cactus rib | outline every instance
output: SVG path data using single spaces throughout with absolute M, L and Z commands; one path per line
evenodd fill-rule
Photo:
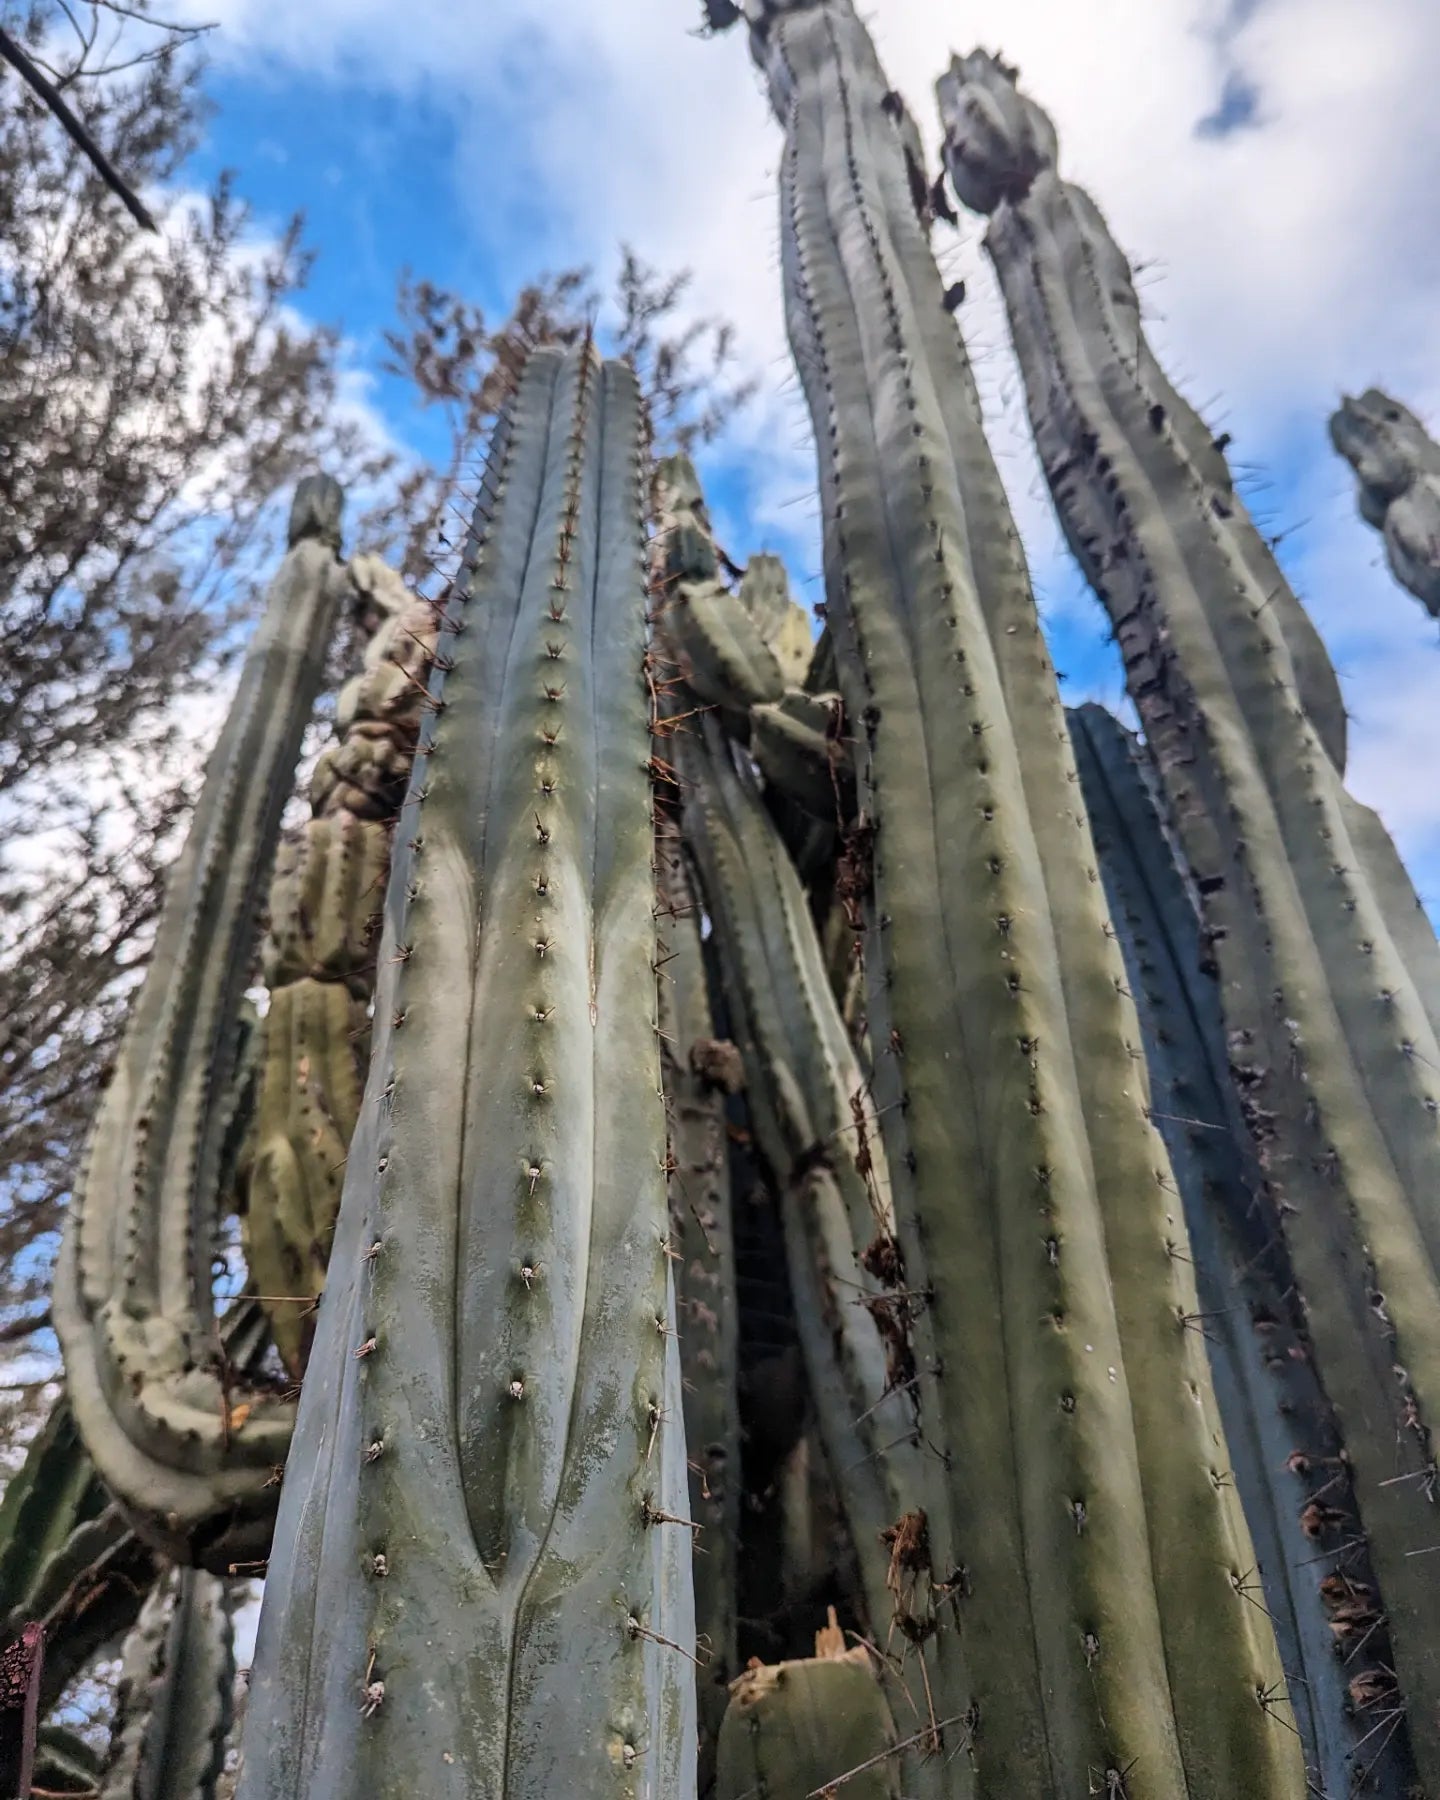
M 1195 874 L 1221 986 L 1231 1065 L 1282 1218 L 1322 1381 L 1337 1411 L 1387 1616 L 1417 1761 L 1427 1782 L 1440 1777 L 1440 1567 L 1413 1554 L 1433 1537 L 1423 1490 L 1433 1463 L 1431 1428 L 1440 1406 L 1440 1180 L 1436 944 L 1408 900 L 1406 879 L 1380 825 L 1343 790 L 1340 760 L 1288 625 L 1300 608 L 1276 571 L 1251 556 L 1219 451 L 1197 454 L 1194 424 L 1154 380 L 1155 363 L 1133 334 L 1127 269 L 1093 203 L 1046 165 L 997 205 L 985 240 L 1006 300 L 1040 455 L 1071 545 L 1114 622 L 1134 696 L 1188 863 Z M 1016 95 L 1011 74 L 980 53 L 957 63 L 941 86 L 952 172 L 962 187 L 974 158 L 1013 154 L 1004 133 L 987 150 L 969 125 L 977 92 L 1026 115 L 1039 109 Z M 1327 1548 L 1355 1535 L 1335 1522 Z
M 924 233 L 884 77 L 849 3 L 755 6 L 751 40 L 786 132 L 782 240 L 790 335 L 820 444 L 828 603 L 848 712 L 862 731 L 860 801 L 874 835 L 866 910 L 871 1030 L 906 1280 L 926 1290 L 940 1368 L 918 1357 L 925 1438 L 950 1469 L 950 1506 L 928 1522 L 932 1579 L 946 1597 L 936 1704 L 961 1720 L 978 1712 L 968 1790 L 1061 1793 L 1135 1763 L 1135 1786 L 1155 1795 L 1205 1787 L 1299 1793 L 1304 1779 L 1294 1744 L 1254 1701 L 1278 1671 L 1267 1625 L 1250 1618 L 1226 1575 L 1249 1548 L 1224 1473 L 1202 1348 L 1182 1320 L 1196 1309 L 1185 1271 L 1164 1249 L 1173 1232 L 1164 1149 L 1147 1126 L 1134 1016 L 1122 1002 L 1088 835 L 1060 774 L 1058 698 L 1046 756 L 1023 757 L 1007 688 L 1020 678 L 991 622 L 1008 607 L 1024 615 L 1034 645 L 1033 602 L 976 418 L 961 419 L 968 374 Z M 1043 821 L 1057 849 L 1042 855 L 1031 820 Z
M 370 1078 L 351 1152 L 321 1316 L 279 1517 L 247 1715 L 241 1800 L 374 1794 L 534 1796 L 591 1790 L 693 1796 L 695 1716 L 685 1458 L 666 1215 L 663 1109 L 656 1039 L 652 851 L 645 702 L 640 410 L 634 374 L 584 348 L 533 353 L 493 443 L 460 593 L 453 593 L 428 679 L 430 698 L 388 890 Z
M 234 1407 L 214 1318 L 211 1266 L 222 1155 L 230 1121 L 226 1100 L 240 1039 L 238 1019 L 254 951 L 254 926 L 309 710 L 320 685 L 339 589 L 334 551 L 342 496 L 333 481 L 312 477 L 296 493 L 290 549 L 273 585 L 165 900 L 151 964 L 94 1126 L 83 1176 L 70 1207 L 55 1279 L 54 1312 L 74 1415 L 101 1476 L 145 1532 L 176 1555 L 208 1557 L 222 1565 L 268 1537 L 271 1496 L 263 1489 L 288 1440 L 292 1409 L 260 1388 Z

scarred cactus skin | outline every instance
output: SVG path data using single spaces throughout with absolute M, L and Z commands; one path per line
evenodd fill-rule
M 1383 1597 L 1405 1714 L 1423 1784 L 1440 1792 L 1440 1567 L 1428 1498 L 1440 1401 L 1440 1084 L 1440 950 L 1383 826 L 1343 788 L 1343 751 L 1316 667 L 1313 630 L 1302 640 L 1294 623 L 1305 615 L 1235 500 L 1220 450 L 1164 383 L 1137 327 L 1127 269 L 1094 204 L 1048 166 L 994 212 L 985 241 L 1005 298 L 1039 452 L 1070 544 L 1111 618 L 1172 823 L 1201 899 L 1205 935 L 1218 976 L 1229 1060 L 1299 1286 L 1318 1372 L 1340 1421 L 1360 1515 L 1332 1519 L 1316 1554 L 1342 1565 L 1348 1540 L 1363 1531 Z M 1007 95 L 1014 82 L 992 60 L 970 58 L 940 84 L 953 161 L 958 136 L 969 167 L 967 91 L 978 84 Z
M 75 1420 L 101 1476 L 142 1530 L 173 1555 L 225 1565 L 263 1550 L 272 1514 L 271 1470 L 283 1460 L 293 1414 L 278 1393 L 233 1384 L 215 1326 L 211 1271 L 242 996 L 251 976 L 256 923 L 304 730 L 320 683 L 342 584 L 335 550 L 342 497 L 335 483 L 312 478 L 296 493 L 290 549 L 275 580 L 218 745 L 212 756 L 184 850 L 171 877 L 149 969 L 93 1129 L 84 1172 L 70 1206 L 55 1278 L 53 1308 Z
M 1440 448 L 1411 411 L 1383 391 L 1371 388 L 1357 398 L 1346 396 L 1328 423 L 1333 446 L 1353 467 L 1358 483 L 1358 506 L 1363 519 L 1382 533 L 1391 571 L 1435 619 L 1440 617 Z
M 1304 1792 L 1298 1740 L 1255 1701 L 1281 1677 L 1269 1624 L 1231 1580 L 1254 1561 L 1230 1483 L 1200 1336 L 1186 1325 L 1198 1310 L 1165 1150 L 1148 1122 L 1138 1028 L 1106 914 L 1058 696 L 1012 520 L 982 430 L 974 385 L 922 226 L 886 81 L 849 0 L 753 3 L 750 40 L 785 131 L 781 223 L 787 321 L 819 448 L 828 616 L 856 744 L 863 835 L 851 844 L 852 883 L 864 915 L 870 1034 L 906 1285 L 927 1294 L 917 1385 L 924 1442 L 949 1472 L 945 1507 L 905 1535 L 917 1585 L 929 1582 L 938 1622 L 932 1689 L 937 1716 L 950 1720 L 940 1761 L 955 1795 L 1072 1795 L 1093 1784 L 1153 1795 Z
M 232 1718 L 235 1671 L 230 1605 L 224 1583 L 201 1570 L 170 1570 L 149 1596 L 123 1648 L 117 1714 L 100 1789 L 100 1800 L 212 1800 L 225 1755 L 226 1735 Z
M 535 351 L 494 438 L 461 584 L 446 598 L 422 732 L 387 891 L 372 1057 L 271 1556 L 245 1728 L 240 1800 L 582 1795 L 693 1797 L 696 1722 L 686 1461 L 670 1260 L 656 1003 L 640 400 L 633 372 L 584 348 Z
M 815 1795 L 844 1794 L 855 1800 L 899 1800 L 894 1723 L 874 1676 L 872 1654 L 861 1646 L 849 1651 L 839 1648 L 814 1658 L 752 1668 L 734 1682 L 721 1736 L 718 1800 L 809 1800 Z

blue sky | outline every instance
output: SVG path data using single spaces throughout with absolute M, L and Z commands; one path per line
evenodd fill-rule
M 882 57 L 934 148 L 939 138 L 930 86 L 952 52 L 982 43 L 1019 62 L 1026 87 L 1057 118 L 1064 172 L 1090 186 L 1141 274 L 1152 339 L 1182 386 L 1233 439 L 1258 514 L 1289 534 L 1280 552 L 1332 648 L 1354 717 L 1351 786 L 1392 824 L 1426 898 L 1440 906 L 1440 647 L 1435 627 L 1385 573 L 1378 539 L 1354 517 L 1349 475 L 1327 446 L 1324 421 L 1340 390 L 1388 384 L 1431 420 L 1440 419 L 1440 118 L 1432 104 L 1440 69 L 1440 6 L 1425 0 L 1233 0 L 884 0 L 869 13 Z M 423 453 L 431 427 L 377 371 L 397 273 L 405 264 L 496 309 L 535 270 L 591 261 L 606 275 L 622 238 L 657 265 L 696 270 L 696 305 L 735 320 L 742 363 L 762 379 L 762 394 L 703 464 L 731 550 L 780 548 L 804 597 L 819 598 L 809 435 L 785 354 L 776 263 L 773 129 L 740 36 L 703 42 L 690 0 L 551 0 L 542 10 L 523 1 L 311 0 L 301 9 L 262 0 L 195 0 L 194 15 L 218 19 L 211 90 L 218 112 L 194 173 L 233 166 L 264 230 L 301 207 L 319 260 L 304 308 L 345 331 L 354 400 L 378 430 Z M 961 321 L 979 367 L 992 434 L 1026 541 L 1067 697 L 1120 698 L 1099 612 L 1066 558 L 1035 468 L 978 220 L 935 238 L 948 274 L 968 283 Z

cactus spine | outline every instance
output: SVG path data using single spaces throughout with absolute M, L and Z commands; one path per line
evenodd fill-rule
M 648 770 L 640 411 L 634 375 L 584 349 L 535 352 L 493 442 L 462 589 L 449 597 L 429 679 L 430 704 L 397 839 L 382 939 L 374 1047 L 275 1541 L 245 1730 L 241 1800 L 372 1794 L 535 1796 L 590 1791 L 693 1795 L 695 1742 L 691 1552 L 664 1175 L 665 1131 L 655 1019 L 653 853 Z
M 1346 396 L 1328 424 L 1333 445 L 1352 467 L 1358 481 L 1358 505 L 1362 518 L 1382 534 L 1391 571 L 1433 617 L 1440 618 L 1440 449 L 1414 414 L 1383 391 L 1371 388 L 1357 398 Z
M 228 1133 L 241 997 L 250 979 L 256 922 L 304 729 L 318 689 L 339 595 L 337 548 L 342 497 L 335 483 L 319 476 L 301 483 L 292 509 L 289 551 L 274 582 L 165 901 L 151 965 L 93 1130 L 84 1173 L 71 1204 L 55 1278 L 54 1313 L 74 1416 L 103 1480 L 149 1535 L 176 1555 L 206 1558 L 222 1567 L 268 1537 L 270 1469 L 283 1460 L 292 1414 L 283 1400 L 257 1389 L 236 1405 L 214 1317 L 211 1268 L 222 1157 Z
M 1154 1793 L 1303 1790 L 1297 1743 L 1256 1701 L 1280 1676 L 1268 1627 L 1232 1585 L 1252 1559 L 1229 1486 L 1200 1339 L 1185 1323 L 1196 1310 L 1165 1153 L 1147 1122 L 1137 1031 L 1073 785 L 1062 716 L 1013 525 L 982 433 L 970 375 L 917 214 L 904 139 L 871 45 L 847 0 L 751 8 L 752 44 L 786 133 L 781 223 L 787 318 L 820 449 L 828 606 L 848 712 L 862 730 L 860 804 L 874 838 L 865 938 L 871 1035 L 907 1284 L 926 1292 L 935 1354 L 916 1356 L 924 1437 L 949 1470 L 949 1504 L 926 1531 L 937 1640 L 936 1697 L 957 1792 L 1070 1794 L 1088 1780 Z
M 1230 1081 L 1218 992 L 1207 972 L 1198 904 L 1162 822 L 1144 752 L 1119 723 L 1097 705 L 1083 706 L 1069 718 L 1108 901 L 1141 1019 L 1156 1118 L 1181 1192 L 1217 1397 L 1259 1566 L 1246 1578 L 1246 1592 L 1272 1619 L 1314 1791 L 1405 1794 L 1408 1748 L 1402 1735 L 1370 1731 L 1376 1720 L 1349 1705 L 1348 1686 L 1383 1681 L 1392 1655 L 1363 1546 L 1351 1545 L 1342 1571 L 1328 1571 L 1314 1553 L 1318 1525 L 1354 1505 L 1342 1447 L 1307 1351 L 1303 1312 L 1296 1302 L 1293 1270 L 1263 1198 L 1263 1182 Z
M 1071 545 L 1113 620 L 1134 696 L 1187 862 L 1195 875 L 1220 982 L 1229 1053 L 1300 1286 L 1321 1379 L 1338 1413 L 1370 1553 L 1379 1580 L 1421 1779 L 1440 1784 L 1440 1566 L 1417 1553 L 1433 1542 L 1431 1424 L 1440 1408 L 1440 1106 L 1436 944 L 1383 827 L 1345 792 L 1334 723 L 1292 629 L 1299 607 L 1271 561 L 1258 563 L 1219 449 L 1157 375 L 1140 333 L 1129 270 L 1092 202 L 1055 173 L 1053 128 L 1002 66 L 980 53 L 957 63 L 940 85 L 950 170 L 963 199 L 994 207 L 986 242 L 1004 292 L 1042 462 Z M 1340 1515 L 1321 1543 L 1343 1574 L 1357 1521 Z

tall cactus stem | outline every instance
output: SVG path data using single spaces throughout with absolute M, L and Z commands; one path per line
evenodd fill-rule
M 71 1204 L 55 1278 L 54 1313 L 74 1416 L 102 1477 L 146 1533 L 177 1556 L 207 1558 L 219 1567 L 264 1548 L 271 1517 L 270 1471 L 284 1458 L 293 1412 L 283 1398 L 262 1388 L 235 1395 L 216 1328 L 211 1284 L 221 1162 L 230 1123 L 228 1095 L 238 1047 L 241 997 L 251 977 L 256 924 L 302 737 L 322 675 L 340 591 L 336 553 L 342 497 L 336 483 L 317 476 L 301 483 L 292 512 L 290 549 L 274 582 L 167 894 L 149 969 L 93 1129 L 82 1178 Z
M 1380 1583 L 1418 1764 L 1428 1786 L 1440 1783 L 1440 1565 L 1416 1553 L 1432 1542 L 1433 1426 L 1440 1400 L 1440 1051 L 1435 1004 L 1439 950 L 1407 899 L 1407 883 L 1381 826 L 1345 792 L 1329 706 L 1318 700 L 1313 641 L 1303 654 L 1293 628 L 1299 605 L 1271 562 L 1257 563 L 1220 451 L 1162 381 L 1140 331 L 1129 269 L 1092 201 L 1055 173 L 1053 132 L 1004 67 L 980 52 L 957 62 L 941 84 L 949 167 L 963 198 L 994 206 L 986 243 L 1004 294 L 1042 462 L 1070 543 L 1111 617 L 1171 816 L 1203 903 L 1205 935 L 1218 970 L 1231 1066 L 1281 1218 L 1323 1384 L 1339 1415 L 1361 1517 L 1336 1524 L 1321 1546 L 1342 1570 L 1348 1542 L 1363 1532 Z
M 695 1679 L 686 1465 L 665 1188 L 665 1125 L 657 1038 L 652 824 L 644 664 L 645 590 L 640 406 L 634 374 L 585 347 L 534 353 L 493 441 L 461 585 L 446 601 L 424 722 L 388 887 L 369 1082 L 356 1133 L 270 1566 L 246 1722 L 241 1800 L 411 1795 L 695 1794 Z
M 781 221 L 788 322 L 820 452 L 828 615 L 858 747 L 860 805 L 869 836 L 855 843 L 852 887 L 863 890 L 870 1025 L 906 1282 L 923 1290 L 938 1356 L 916 1356 L 926 1444 L 948 1470 L 947 1504 L 912 1547 L 941 1599 L 936 1705 L 950 1727 L 947 1773 L 957 1792 L 1063 1794 L 1121 1779 L 1148 1793 L 1304 1790 L 1298 1743 L 1256 1700 L 1280 1676 L 1271 1631 L 1232 1585 L 1251 1557 L 1216 1422 L 1188 1267 L 1165 1250 L 1183 1232 L 1164 1149 L 1149 1126 L 1136 1023 L 1106 919 L 1090 838 L 1064 767 L 1063 726 L 1012 524 L 970 398 L 974 389 L 927 243 L 888 86 L 849 0 L 752 7 L 752 44 L 786 133 Z M 1043 681 L 1047 703 L 1022 715 L 1011 690 Z

